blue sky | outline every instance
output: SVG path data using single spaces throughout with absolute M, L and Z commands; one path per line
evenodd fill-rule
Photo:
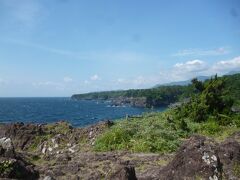
M 195 76 L 202 75 L 223 74 L 231 71 L 240 70 L 240 0 L 152 0 L 148 1 L 144 0 L 63 0 L 0 0 L 0 97 L 43 96 L 69 96 L 74 93 L 81 93 L 95 91 L 151 87 L 156 84 L 189 79 Z

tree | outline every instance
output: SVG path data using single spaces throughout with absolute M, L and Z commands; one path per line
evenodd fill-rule
M 202 92 L 204 90 L 204 86 L 203 82 L 199 81 L 197 78 L 193 78 L 195 79 L 191 79 L 193 80 L 191 81 L 194 87 L 200 92 Z

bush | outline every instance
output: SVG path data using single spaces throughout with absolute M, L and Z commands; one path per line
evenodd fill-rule
M 171 123 L 168 123 L 167 116 L 163 113 L 156 113 L 150 116 L 147 113 L 143 118 L 139 119 L 124 120 L 120 121 L 101 136 L 96 140 L 95 147 L 95 151 L 127 150 L 134 152 L 172 152 L 176 150 L 180 143 L 181 138 L 187 134 L 182 130 L 177 130 L 173 128 Z
M 220 132 L 221 132 L 221 128 L 217 122 L 213 120 L 211 120 L 207 122 L 202 125 L 201 130 L 204 134 L 210 135 L 214 135 Z

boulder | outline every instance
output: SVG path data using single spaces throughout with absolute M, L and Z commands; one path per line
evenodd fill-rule
M 9 124 L 1 125 L 0 128 L 0 138 L 7 137 L 11 138 L 13 143 L 14 147 L 18 149 L 24 150 L 29 147 L 29 146 L 33 140 L 34 140 L 36 135 L 40 135 L 43 134 L 42 126 L 40 125 L 31 124 L 17 123 L 12 123 L 14 124 Z
M 197 135 L 193 136 L 182 145 L 177 152 L 173 160 L 166 166 L 160 170 L 159 175 L 157 179 L 169 179 L 167 180 L 175 179 L 179 180 L 190 179 L 207 179 L 211 180 L 228 179 L 235 180 L 240 179 L 240 133 L 237 133 L 230 137 L 220 144 L 208 138 L 201 136 Z
M 4 137 L 0 139 L 0 156 L 3 157 L 11 157 L 11 158 L 15 157 L 15 153 L 13 145 L 11 139 L 6 137 Z
M 13 147 L 12 142 L 10 138 L 5 137 L 0 139 L 0 178 L 5 178 L 24 179 L 37 179 L 38 177 L 38 173 L 36 172 L 31 164 L 29 164 L 18 155 L 16 155 L 16 154 Z

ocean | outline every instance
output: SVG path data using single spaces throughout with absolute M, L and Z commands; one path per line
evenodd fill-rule
M 167 107 L 155 108 L 156 109 L 139 108 L 127 106 L 114 107 L 110 105 L 110 102 L 104 101 L 93 101 L 85 100 L 77 101 L 70 98 L 0 98 L 0 123 L 24 122 L 25 123 L 51 123 L 56 122 L 62 120 L 68 121 L 72 126 L 77 127 L 82 127 L 93 124 L 102 120 L 113 120 L 125 117 L 127 115 L 140 115 L 145 112 L 156 111 L 164 111 Z

